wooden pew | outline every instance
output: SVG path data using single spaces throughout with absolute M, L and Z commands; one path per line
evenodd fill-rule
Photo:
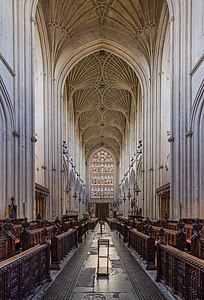
M 159 242 L 157 245 L 157 276 L 156 280 L 161 281 L 170 287 L 172 292 L 177 295 L 182 299 L 189 300 L 204 299 L 204 261 L 194 256 L 177 249 L 168 245 Z
M 165 228 L 164 227 L 165 235 L 165 240 L 166 244 L 173 245 L 171 246 L 176 246 L 176 237 L 177 231 Z M 155 240 L 159 240 L 158 233 L 161 228 L 162 227 L 152 226 L 154 230 L 154 236 Z
M 87 221 L 83 221 L 79 223 L 78 228 L 78 242 L 79 242 L 81 243 L 83 239 L 84 238 L 85 238 L 88 232 L 88 225 Z
M 7 238 L 4 234 L 3 229 L 3 224 L 0 224 L 0 261 L 1 261 L 7 258 L 8 256 L 7 251 L 8 253 L 8 243 Z
M 20 234 L 20 246 L 23 251 L 24 251 L 38 244 L 40 244 L 44 241 L 45 235 L 46 233 L 46 238 L 50 240 L 51 240 L 52 234 L 52 230 L 53 226 L 52 225 L 44 228 L 39 228 L 31 230 L 27 229 L 29 228 L 29 222 L 26 220 L 25 220 L 22 225 L 23 226 L 23 230 Z
M 194 225 L 190 224 L 185 223 L 184 231 L 186 232 L 187 238 L 188 239 L 190 239 L 192 237 L 193 233 L 193 226 Z M 177 222 L 166 222 L 165 224 L 165 228 L 172 230 L 173 230 L 177 231 L 178 229 L 177 224 L 179 223 Z M 182 219 L 181 221 L 183 221 Z
M 146 269 L 154 269 L 156 268 L 155 263 L 155 239 L 153 236 L 153 228 L 150 224 L 149 229 L 149 236 L 145 235 L 147 234 L 142 233 L 135 229 L 131 228 L 129 228 L 129 241 L 128 246 L 133 248 L 136 252 L 144 261 L 146 265 Z
M 0 300 L 12 299 L 10 300 L 19 299 L 24 299 L 33 292 L 37 285 L 41 284 L 44 279 L 50 281 L 50 249 L 49 244 L 45 244 L 37 246 L 15 256 L 0 262 Z
M 11 223 L 10 219 L 6 219 L 8 220 L 3 224 L 0 224 L 0 261 L 1 261 L 15 255 L 15 237 L 12 233 L 13 224 Z
M 120 238 L 125 242 L 129 241 L 128 240 L 128 232 L 127 223 L 119 221 L 117 223 L 117 231 L 119 235 Z
M 108 218 L 106 220 L 109 226 L 110 230 L 117 230 L 117 225 L 118 219 L 116 218 L 110 218 L 112 219 Z
M 57 229 L 55 226 L 53 229 L 54 234 L 51 240 L 51 269 L 60 269 L 60 264 L 63 260 L 69 253 L 74 247 L 77 247 L 77 229 L 71 229 L 68 231 L 61 234 L 57 235 Z
M 97 224 L 98 220 L 98 218 L 89 218 L 87 221 L 88 227 L 88 231 L 93 230 L 94 230 Z
M 17 225 L 22 223 L 24 220 L 24 218 L 19 218 L 17 219 L 10 219 L 10 221 L 11 221 L 13 225 Z M 0 219 L 0 223 L 4 223 L 3 224 L 7 222 L 8 220 L 8 218 L 4 218 L 6 219 Z

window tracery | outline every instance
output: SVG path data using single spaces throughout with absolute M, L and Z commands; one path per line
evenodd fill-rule
M 104 150 L 99 151 L 93 155 L 91 163 L 91 198 L 113 198 L 114 192 L 114 162 L 112 157 L 109 153 Z

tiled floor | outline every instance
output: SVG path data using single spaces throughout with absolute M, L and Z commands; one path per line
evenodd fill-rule
M 72 296 L 72 300 L 83 300 L 102 299 L 107 300 L 111 299 L 132 300 L 138 300 L 136 299 L 146 300 L 173 299 L 169 292 L 160 284 L 156 286 L 153 277 L 156 271 L 149 271 L 149 274 L 141 268 L 142 263 L 137 260 L 131 255 L 129 251 L 118 238 L 115 233 L 111 233 L 107 225 L 101 236 L 99 229 L 97 230 L 90 249 L 81 271 L 80 275 Z M 97 263 L 98 239 L 109 239 L 110 246 L 109 267 L 109 276 L 97 276 Z M 123 263 L 124 259 L 121 260 L 120 255 L 126 254 L 126 258 L 129 256 L 129 263 L 127 259 L 124 266 Z M 128 263 L 130 269 L 130 263 L 133 273 L 129 272 Z M 134 280 L 130 280 L 131 277 L 137 276 L 141 278 L 131 278 Z M 104 265 L 107 263 L 103 260 L 100 262 Z M 134 285 L 134 288 L 131 283 L 131 281 Z
M 125 245 L 114 232 L 110 232 L 108 225 L 106 224 L 102 234 L 99 231 L 99 225 L 97 225 L 95 232 L 91 232 L 77 250 L 72 253 L 72 257 L 63 263 L 62 269 L 56 273 L 56 271 L 52 272 L 52 283 L 45 286 L 31 299 L 36 300 L 41 299 L 48 300 L 61 300 L 65 299 L 70 300 L 108 300 L 112 299 L 129 300 L 170 300 L 174 299 L 161 283 L 155 284 L 155 271 L 146 271 L 138 256 Z M 104 239 L 109 240 L 110 246 L 110 253 L 108 262 L 109 268 L 109 276 L 97 276 L 98 239 Z M 106 266 L 106 259 L 101 259 L 100 266 Z M 106 252 L 104 246 L 103 251 Z
M 109 231 L 106 224 L 106 228 L 101 235 L 98 230 L 93 241 L 89 252 L 86 260 L 84 263 L 79 279 L 73 292 L 72 300 L 98 299 L 102 299 L 106 300 L 113 299 L 122 299 L 133 300 L 137 299 L 134 294 L 132 286 L 124 269 L 116 249 L 114 245 Z M 98 239 L 108 239 L 110 244 L 109 269 L 109 276 L 97 276 L 97 263 Z M 106 266 L 106 259 L 100 259 L 100 266 Z M 102 250 L 101 254 L 106 254 L 105 246 L 102 246 Z

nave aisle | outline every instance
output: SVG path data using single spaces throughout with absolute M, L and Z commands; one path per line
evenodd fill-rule
M 51 283 L 46 292 L 42 296 L 42 292 L 37 295 L 34 299 L 55 300 L 53 299 L 88 300 L 96 299 L 107 300 L 113 299 L 128 300 L 136 300 L 138 299 L 145 300 L 174 299 L 167 293 L 165 293 L 165 289 L 163 289 L 165 296 L 161 291 L 156 284 L 138 262 L 128 249 L 119 238 L 115 232 L 110 232 L 108 225 L 106 223 L 102 235 L 100 234 L 99 225 L 96 226 L 96 230 L 91 232 L 57 276 L 55 280 Z M 109 239 L 110 245 L 110 258 L 109 263 L 110 273 L 108 278 L 104 276 L 97 278 L 96 269 L 97 271 L 97 262 L 98 238 Z

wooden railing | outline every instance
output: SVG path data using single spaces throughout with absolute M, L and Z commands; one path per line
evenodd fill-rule
M 117 231 L 119 235 L 120 238 L 125 242 L 127 242 L 128 238 L 128 233 L 127 224 L 122 222 L 117 222 Z
M 164 228 L 165 234 L 165 240 L 166 244 L 168 244 L 174 246 L 176 245 L 176 237 L 177 231 L 169 229 Z M 159 239 L 158 234 L 158 233 L 161 228 L 162 227 L 152 226 L 154 230 L 154 237 L 157 241 Z
M 50 262 L 49 264 L 50 256 L 50 249 L 48 244 L 43 244 L 45 245 L 40 245 L 26 251 L 4 261 L 0 263 L 0 300 L 13 299 L 25 299 L 29 294 L 33 292 L 37 285 L 41 283 L 45 279 L 50 280 Z
M 97 224 L 98 220 L 98 218 L 91 218 L 87 220 L 88 226 L 88 230 L 91 231 L 89 230 L 94 230 Z
M 23 251 L 28 249 L 38 244 L 41 244 L 43 241 L 45 237 L 44 231 L 46 231 L 46 236 L 50 241 L 51 239 L 53 226 L 46 227 L 43 229 L 44 228 L 40 228 L 32 230 L 28 230 L 27 227 L 24 226 L 24 228 L 22 232 L 20 234 L 20 245 Z
M 117 230 L 117 225 L 118 219 L 114 218 L 109 219 L 108 217 L 107 219 L 106 219 L 109 226 L 110 230 Z
M 151 225 L 149 228 L 149 236 L 140 232 L 135 229 L 129 228 L 129 241 L 128 246 L 133 248 L 136 252 L 144 261 L 146 265 L 146 269 L 154 269 L 156 268 L 155 263 L 155 240 L 153 236 L 153 229 Z
M 185 224 L 184 229 L 183 229 L 186 234 L 187 238 L 191 239 L 190 238 L 192 237 L 193 233 L 193 225 L 191 224 Z M 177 227 L 178 222 L 166 222 L 165 224 L 165 228 L 176 231 L 178 230 L 178 225 Z
M 54 235 L 51 240 L 51 269 L 60 269 L 60 264 L 63 260 L 69 253 L 74 247 L 77 247 L 77 229 L 72 229 L 68 231 L 59 235 L 54 234 Z
M 0 261 L 8 258 L 14 255 L 15 255 L 15 237 L 12 233 L 13 224 L 9 221 L 8 221 L 3 224 L 0 224 Z
M 186 300 L 199 300 L 204 299 L 204 261 L 191 255 L 167 245 L 161 243 L 157 243 L 157 281 L 163 281 L 167 285 L 171 287 L 173 293 Z
M 88 224 L 86 221 L 84 222 L 79 223 L 78 230 L 78 242 L 79 242 L 81 243 L 83 239 L 84 238 L 85 238 L 88 232 Z

